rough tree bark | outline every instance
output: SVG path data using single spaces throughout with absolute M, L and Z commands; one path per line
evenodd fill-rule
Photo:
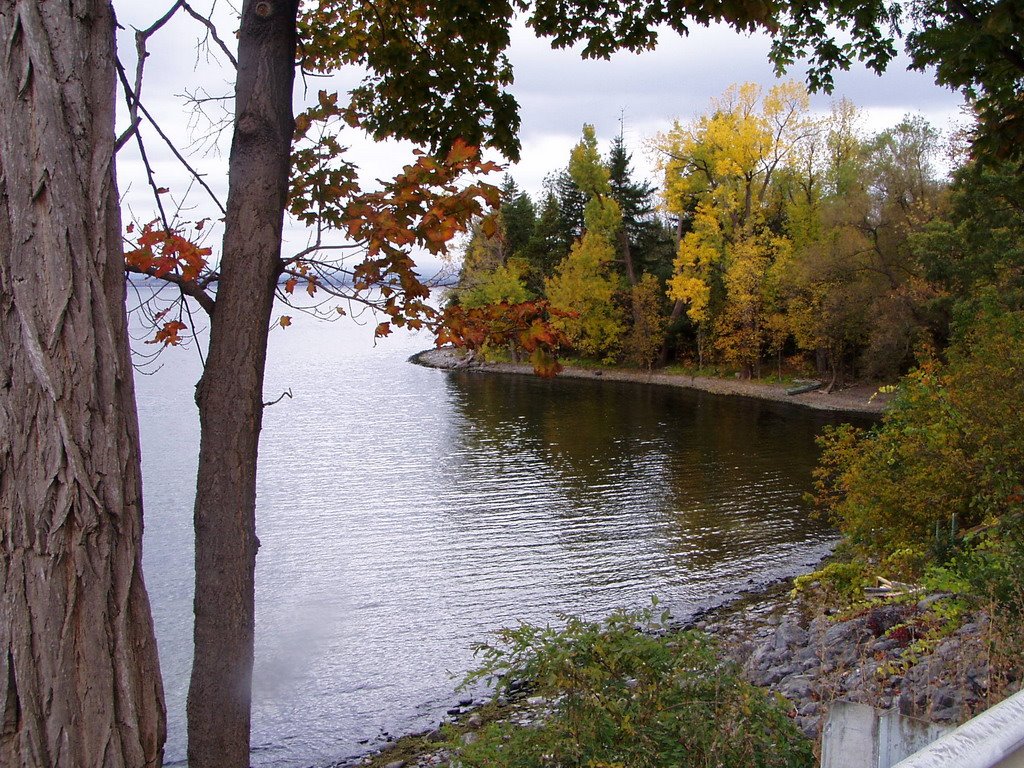
M 114 171 L 114 18 L 109 3 L 99 0 L 62 2 L 0 0 L 0 291 L 0 747 L 0 766 L 138 767 L 161 764 L 165 730 L 162 690 L 150 612 L 141 572 L 142 507 L 138 431 L 126 325 L 122 233 Z
M 188 699 L 188 752 L 190 768 L 243 768 L 249 765 L 250 709 L 254 632 L 254 570 L 258 543 L 255 530 L 255 493 L 258 442 L 263 412 L 262 390 L 268 333 L 276 283 L 282 268 L 280 253 L 294 126 L 292 100 L 296 47 L 297 0 L 246 0 L 242 9 L 236 87 L 236 112 L 229 168 L 229 190 L 223 252 L 206 367 L 195 396 L 200 410 L 201 439 L 194 519 L 196 536 L 195 653 Z

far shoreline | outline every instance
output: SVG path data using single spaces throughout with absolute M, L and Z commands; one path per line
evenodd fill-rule
M 783 386 L 760 382 L 629 369 L 589 368 L 566 366 L 557 376 L 566 378 L 595 379 L 650 384 L 696 390 L 716 394 L 738 396 L 784 403 L 829 412 L 878 416 L 882 414 L 891 395 L 879 392 L 877 386 L 859 384 L 828 393 L 819 390 L 793 395 L 788 394 Z M 449 346 L 424 350 L 411 356 L 408 361 L 422 366 L 445 370 L 455 370 L 502 374 L 533 375 L 533 368 L 528 364 L 507 363 L 467 362 L 458 350 Z

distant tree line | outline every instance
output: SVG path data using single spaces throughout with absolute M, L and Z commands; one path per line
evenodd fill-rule
M 496 222 L 475 228 L 465 250 L 460 283 L 450 300 L 469 307 L 542 298 L 573 315 L 558 320 L 578 356 L 644 368 L 676 361 L 703 368 L 715 367 L 751 378 L 785 370 L 814 371 L 834 386 L 852 378 L 892 378 L 947 344 L 956 307 L 965 305 L 981 284 L 997 285 L 1010 302 L 1020 295 L 1019 216 L 1013 197 L 1020 184 L 1012 168 L 990 163 L 983 169 L 942 143 L 940 133 L 922 118 L 907 116 L 897 125 L 873 135 L 863 132 L 859 110 L 847 100 L 837 101 L 827 117 L 811 114 L 806 89 L 793 81 L 766 88 L 751 83 L 731 87 L 697 120 L 677 124 L 651 141 L 663 176 L 661 188 L 635 178 L 630 154 L 620 134 L 602 157 L 593 127 L 586 125 L 566 167 L 550 174 L 536 203 L 506 175 Z

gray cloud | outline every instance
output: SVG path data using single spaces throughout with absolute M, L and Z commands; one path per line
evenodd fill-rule
M 599 137 L 606 141 L 618 133 L 621 114 L 626 138 L 641 173 L 654 174 L 643 153 L 643 142 L 657 131 L 668 129 L 674 119 L 691 120 L 706 110 L 710 101 L 734 83 L 755 82 L 769 85 L 777 80 L 767 57 L 771 39 L 765 35 L 742 35 L 722 26 L 693 29 L 687 38 L 665 33 L 655 50 L 641 54 L 619 53 L 607 61 L 583 61 L 574 50 L 555 51 L 524 28 L 514 30 L 510 57 L 516 72 L 512 91 L 521 104 L 523 161 L 511 171 L 524 189 L 538 191 L 543 174 L 566 164 L 570 147 L 577 141 L 583 122 L 595 124 Z M 811 109 L 827 113 L 832 99 L 847 97 L 865 112 L 865 128 L 872 132 L 896 123 L 905 113 L 920 113 L 941 127 L 958 112 L 962 99 L 950 90 L 935 86 L 931 74 L 907 71 L 908 60 L 901 55 L 881 77 L 862 67 L 837 74 L 834 94 L 814 94 Z M 785 77 L 802 81 L 805 71 L 797 64 Z

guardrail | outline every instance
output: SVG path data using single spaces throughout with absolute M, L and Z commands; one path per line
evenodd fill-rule
M 895 768 L 1024 768 L 1024 691 L 1020 691 L 1007 699 L 983 712 L 958 728 L 896 764 Z

